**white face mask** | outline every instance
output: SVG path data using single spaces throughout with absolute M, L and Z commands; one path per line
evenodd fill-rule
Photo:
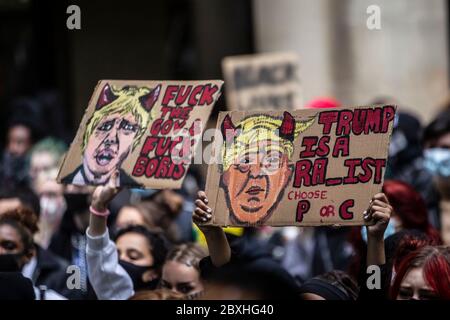
M 384 233 L 384 239 L 385 239 L 391 235 L 396 233 L 396 228 L 398 224 L 396 220 L 393 218 L 392 217 L 389 221 L 388 225 Z M 367 231 L 366 227 L 362 227 L 361 230 L 361 234 L 363 239 L 367 244 Z
M 433 149 L 428 149 L 424 151 L 425 160 L 424 165 L 427 170 L 434 175 L 445 177 L 450 177 L 450 149 L 436 148 L 431 148 Z
M 297 227 L 285 227 L 282 230 L 282 234 L 283 236 L 287 241 L 291 241 L 295 239 L 299 234 L 299 228 Z
M 65 207 L 65 201 L 60 201 L 59 199 L 51 197 L 43 196 L 40 199 L 40 203 L 41 217 L 51 221 L 54 220 L 59 219 L 64 212 L 66 208 Z

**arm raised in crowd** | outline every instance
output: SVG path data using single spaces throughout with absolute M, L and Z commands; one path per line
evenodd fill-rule
M 105 186 L 99 186 L 94 190 L 90 211 L 91 209 L 90 221 L 89 226 L 86 232 L 87 240 L 87 250 L 86 248 L 89 279 L 99 300 L 124 300 L 134 295 L 133 283 L 132 280 L 125 270 L 120 265 L 116 245 L 110 240 L 107 225 L 108 205 L 118 192 L 117 184 L 118 172 L 116 172 Z
M 219 267 L 229 262 L 231 258 L 231 250 L 227 239 L 224 232 L 221 227 L 203 225 L 212 218 L 212 209 L 208 205 L 208 200 L 204 191 L 199 191 L 198 196 L 195 202 L 195 209 L 193 215 L 193 219 L 194 221 L 205 236 L 211 260 L 215 267 Z
M 372 199 L 370 207 L 366 213 L 365 216 L 366 221 L 373 222 L 372 225 L 367 226 L 368 241 L 367 242 L 367 266 L 374 265 L 384 265 L 386 262 L 384 242 L 384 234 L 389 222 L 392 212 L 392 208 L 385 194 L 381 193 L 377 193 Z
M 97 212 L 107 212 L 107 207 L 108 205 L 118 192 L 119 190 L 116 186 L 118 176 L 118 172 L 114 173 L 107 185 L 96 187 L 92 197 L 91 209 L 95 210 Z M 94 237 L 103 235 L 107 230 L 107 217 L 105 216 L 96 215 L 91 213 L 90 217 L 89 230 L 89 234 Z
M 386 264 L 386 260 L 384 240 L 384 234 L 389 222 L 393 210 L 385 194 L 379 193 L 372 198 L 369 209 L 364 216 L 365 220 L 371 223 L 371 224 L 367 226 L 367 251 L 366 264 L 367 268 L 364 281 L 359 285 L 361 286 L 358 300 L 382 300 L 387 299 L 390 280 L 390 271 Z M 380 272 L 380 288 L 370 288 L 368 283 L 370 274 L 368 271 L 370 266 L 375 266 L 379 268 Z

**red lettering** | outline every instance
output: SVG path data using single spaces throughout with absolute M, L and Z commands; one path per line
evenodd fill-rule
M 353 115 L 352 111 L 348 110 L 344 110 L 339 112 L 339 120 L 337 124 L 336 131 L 336 135 L 349 135 L 351 130 L 351 126 L 350 125 L 352 121 L 353 117 Z
M 189 98 L 188 104 L 191 106 L 193 106 L 197 105 L 198 101 L 198 100 L 197 96 L 202 92 L 203 88 L 203 86 L 202 85 L 198 85 L 193 89 L 191 94 Z
M 190 113 L 193 109 L 193 107 L 184 107 L 183 109 L 182 107 L 182 112 L 180 116 L 181 119 L 187 120 L 189 119 L 189 115 Z
M 392 106 L 386 106 L 384 107 L 383 108 L 383 114 L 382 127 L 381 131 L 382 133 L 386 133 L 388 130 L 390 122 L 394 120 L 395 116 L 395 108 Z
M 171 131 L 173 124 L 173 120 L 171 119 L 169 119 L 163 122 L 161 129 L 161 134 L 166 135 Z
M 187 86 L 181 85 L 179 88 L 175 101 L 175 104 L 178 105 L 184 104 L 188 97 L 192 89 L 192 85 Z
M 300 157 L 303 158 L 314 157 L 315 155 L 315 153 L 313 149 L 313 146 L 315 146 L 317 142 L 318 138 L 317 136 L 312 136 L 308 137 L 304 137 L 302 141 L 302 146 L 305 147 L 305 150 L 300 153 Z
M 178 86 L 174 85 L 169 85 L 166 89 L 164 97 L 162 101 L 162 105 L 165 106 L 167 106 L 170 102 L 172 100 L 175 98 L 175 94 L 178 90 Z
M 314 163 L 312 173 L 312 185 L 323 184 L 324 184 L 327 166 L 328 160 L 327 158 L 322 158 L 314 161 Z
M 339 157 L 339 153 L 341 153 L 341 157 L 345 157 L 349 155 L 349 143 L 350 141 L 349 136 L 340 136 L 342 137 L 337 137 L 335 143 L 333 150 L 333 154 L 332 152 L 333 157 Z
M 297 190 L 293 190 L 288 193 L 288 200 L 295 200 L 314 199 L 326 199 L 327 197 L 326 195 L 327 191 L 323 190 L 318 190 L 307 192 L 303 191 L 303 192 Z
M 359 135 L 364 131 L 364 127 L 367 111 L 366 109 L 355 109 L 354 111 L 352 123 L 352 128 L 353 134 L 358 135 Z
M 218 91 L 218 87 L 217 86 L 205 85 L 201 97 L 199 101 L 199 106 L 208 105 L 212 104 L 214 100 L 213 95 Z
M 295 176 L 293 187 L 299 188 L 303 185 L 304 186 L 310 186 L 310 170 L 312 166 L 312 162 L 309 160 L 300 160 L 296 163 Z
M 344 178 L 344 184 L 354 184 L 358 183 L 358 178 L 355 176 L 356 166 L 359 166 L 361 163 L 361 159 L 348 159 L 344 161 L 344 166 L 348 167 L 348 173 L 347 177 Z
M 155 143 L 158 139 L 158 137 L 154 137 L 150 136 L 148 137 L 147 137 L 141 150 L 141 154 L 143 155 L 147 155 L 152 151 L 154 150 L 155 144 Z
M 145 175 L 147 178 L 151 178 L 153 176 L 157 169 L 158 168 L 159 160 L 158 158 L 152 158 L 147 165 L 147 166 L 146 170 Z
M 372 171 L 370 167 L 371 166 L 375 166 L 375 160 L 371 158 L 367 158 L 362 161 L 361 168 L 363 171 L 364 172 L 360 174 L 359 173 L 358 178 L 361 183 L 366 183 L 370 181 L 372 177 Z
M 375 184 L 379 184 L 382 182 L 383 176 L 383 169 L 386 165 L 386 160 L 384 159 L 376 159 L 375 162 L 375 171 L 374 182 Z
M 339 209 L 339 214 L 342 220 L 349 220 L 353 219 L 353 212 L 349 211 L 351 210 L 348 210 L 354 206 L 354 201 L 353 199 L 349 199 L 349 200 L 344 201 L 341 205 Z
M 310 202 L 307 200 L 302 200 L 298 202 L 296 216 L 296 222 L 302 222 L 303 220 L 304 215 L 309 211 L 310 207 Z
M 381 108 L 376 108 L 374 109 L 367 109 L 366 121 L 365 126 L 364 132 L 365 134 L 369 134 L 371 132 L 375 133 L 379 133 L 380 132 L 381 124 Z
M 170 157 L 166 156 L 161 159 L 157 169 L 155 173 L 155 178 L 167 177 L 167 174 L 170 163 L 171 165 Z
M 323 129 L 322 133 L 325 134 L 330 134 L 332 125 L 333 123 L 337 122 L 339 112 L 337 111 L 326 111 L 320 113 L 318 123 L 323 125 Z
M 325 206 L 321 207 L 321 208 L 319 212 L 320 216 L 323 217 L 335 216 L 335 209 L 333 205 L 327 205 L 329 206 Z
M 151 135 L 156 136 L 158 135 L 161 129 L 161 125 L 163 121 L 163 119 L 161 118 L 157 119 L 152 123 L 152 125 L 150 131 Z
M 133 169 L 132 174 L 132 175 L 136 177 L 140 177 L 145 173 L 145 169 L 148 161 L 148 158 L 144 156 L 140 156 L 137 160 Z
M 323 136 L 319 141 L 318 147 L 316 151 L 316 155 L 322 157 L 324 157 L 328 155 L 330 151 L 328 144 L 330 140 L 330 136 Z
M 166 114 L 170 112 L 172 108 L 167 106 L 162 106 L 161 109 L 162 115 L 161 113 L 161 118 L 163 118 L 167 115 Z
M 176 133 L 182 128 L 186 125 L 186 120 L 180 121 L 176 120 L 178 121 L 174 121 L 174 133 Z
M 342 178 L 330 178 L 326 180 L 326 186 L 333 186 L 342 184 Z
M 156 156 L 161 156 L 165 154 L 169 148 L 171 140 L 171 138 L 169 137 L 160 137 L 162 138 L 158 138 L 158 141 L 155 153 Z

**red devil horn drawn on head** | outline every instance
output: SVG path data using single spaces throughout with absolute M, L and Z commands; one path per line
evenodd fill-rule
M 109 104 L 118 98 L 117 97 L 114 93 L 113 93 L 109 84 L 107 83 L 102 89 L 96 104 L 96 110 L 103 108 L 104 106 Z
M 226 142 L 228 144 L 233 141 L 233 140 L 236 136 L 238 132 L 238 131 L 232 122 L 231 117 L 227 114 L 224 119 L 221 126 L 222 136 L 223 134 L 224 139 Z
M 139 100 L 144 109 L 150 112 L 153 107 L 158 99 L 161 89 L 161 85 L 156 86 L 151 92 L 139 98 Z
M 283 114 L 283 119 L 279 129 L 279 136 L 290 141 L 293 141 L 295 136 L 295 129 L 296 123 L 294 118 L 289 112 L 285 111 Z

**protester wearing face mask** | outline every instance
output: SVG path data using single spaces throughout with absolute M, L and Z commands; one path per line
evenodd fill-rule
M 29 171 L 30 181 L 30 185 L 36 192 L 36 187 L 35 183 L 39 176 L 43 173 L 49 173 L 53 170 L 58 168 L 64 154 L 66 150 L 66 145 L 62 142 L 54 138 L 49 137 L 40 141 L 33 146 L 30 151 Z
M 17 271 L 24 269 L 34 260 L 36 264 L 36 248 L 33 239 L 33 235 L 37 230 L 37 218 L 33 212 L 25 208 L 20 208 L 7 212 L 0 215 L 0 271 L 11 271 L 1 269 L 10 266 L 12 261 L 16 263 L 17 267 Z M 61 273 L 59 274 L 54 274 L 46 279 L 47 287 L 44 294 L 37 286 L 44 284 L 34 281 L 35 285 L 34 291 L 37 299 L 54 300 L 60 300 L 65 298 L 49 288 L 53 284 L 57 286 L 65 283 L 65 275 Z
M 66 209 L 61 220 L 59 227 L 53 235 L 49 246 L 49 250 L 58 256 L 68 261 L 70 264 L 78 267 L 80 278 L 80 285 L 78 289 L 68 289 L 61 293 L 69 299 L 84 300 L 92 300 L 96 299 L 95 293 L 89 281 L 88 277 L 86 251 L 86 238 L 85 231 L 89 224 L 89 207 L 91 196 L 89 192 L 94 189 L 85 186 L 81 187 L 70 185 L 65 187 L 64 200 Z
M 422 138 L 423 128 L 418 118 L 411 114 L 404 112 L 398 112 L 394 122 L 394 126 L 389 147 L 389 156 L 386 170 L 385 179 L 402 181 L 408 183 L 416 192 L 420 193 L 425 202 L 430 222 L 434 227 L 439 227 L 439 196 L 436 188 L 432 180 L 432 175 L 425 167 L 424 152 L 422 142 Z M 388 101 L 380 101 L 382 104 L 391 103 Z
M 167 253 L 165 241 L 158 233 L 153 232 L 142 226 L 132 225 L 119 230 L 115 237 L 115 242 L 119 258 L 119 263 L 125 270 L 131 278 L 133 282 L 134 291 L 145 290 L 151 290 L 156 288 L 159 283 L 161 272 L 161 268 L 164 262 Z
M 440 223 L 441 235 L 445 244 L 450 244 L 450 109 L 442 112 L 425 128 L 423 140 L 425 157 L 425 167 L 434 176 L 434 182 L 439 192 L 441 198 L 440 205 Z
M 68 262 L 52 253 L 51 251 L 46 249 L 35 243 L 35 253 L 31 259 L 21 269 L 24 275 L 33 281 L 36 286 L 43 285 L 58 292 L 64 296 L 66 287 L 65 282 L 66 274 L 65 272 L 68 265 Z M 29 189 L 25 187 L 17 188 L 13 186 L 4 186 L 0 191 L 0 216 L 5 213 L 14 211 L 22 208 L 37 221 L 39 221 L 40 209 L 39 198 Z M 31 230 L 33 237 L 35 237 L 39 229 L 39 225 Z
M 59 228 L 62 219 L 67 207 L 64 197 L 64 186 L 56 182 L 57 170 L 56 168 L 48 171 L 39 173 L 35 181 L 35 189 L 40 201 L 40 207 L 39 230 L 34 240 L 43 248 L 48 248 L 52 237 Z
M 96 188 L 93 194 L 90 209 L 90 219 L 89 226 L 86 232 L 87 238 L 87 263 L 90 281 L 99 300 L 119 300 L 128 299 L 134 295 L 136 291 L 155 287 L 161 275 L 161 268 L 167 253 L 167 244 L 162 235 L 150 231 L 141 226 L 132 226 L 119 232 L 115 243 L 110 240 L 107 225 L 107 217 L 109 213 L 107 207 L 119 190 L 116 186 L 119 173 L 115 172 L 107 184 Z

